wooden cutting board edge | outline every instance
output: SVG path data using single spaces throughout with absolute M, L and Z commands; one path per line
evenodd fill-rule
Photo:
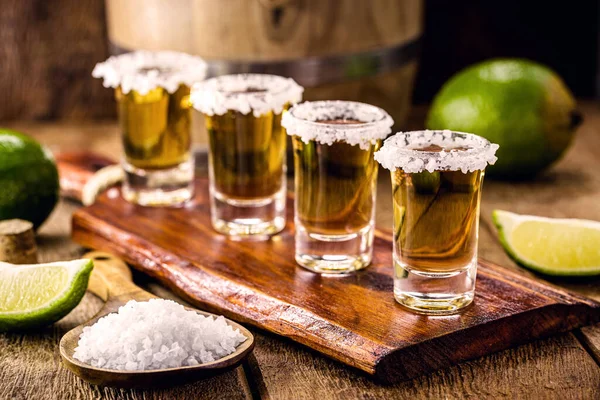
M 112 252 L 123 258 L 134 267 L 156 278 L 186 300 L 209 311 L 222 313 L 227 317 L 273 332 L 308 346 L 332 358 L 359 369 L 386 382 L 409 379 L 442 368 L 514 346 L 600 321 L 600 304 L 590 299 L 570 293 L 564 289 L 535 280 L 525 275 L 499 267 L 484 261 L 480 262 L 481 268 L 480 273 L 493 275 L 497 279 L 507 280 L 514 284 L 524 284 L 555 300 L 556 303 L 508 317 L 513 318 L 520 328 L 501 332 L 502 319 L 496 320 L 445 335 L 429 340 L 427 346 L 419 343 L 400 349 L 395 349 L 371 343 L 364 350 L 364 359 L 358 360 L 346 355 L 341 349 L 335 350 L 332 346 L 333 337 L 327 338 L 307 332 L 288 322 L 270 323 L 260 326 L 257 320 L 236 312 L 236 305 L 216 296 L 213 300 L 203 297 L 193 287 L 185 287 L 181 279 L 168 279 L 167 274 L 177 274 L 181 265 L 188 262 L 171 256 L 169 262 L 173 266 L 180 264 L 173 271 L 162 266 L 165 262 L 157 259 L 157 254 L 152 251 L 152 245 L 143 239 L 124 232 L 115 235 L 116 228 L 79 210 L 73 216 L 73 239 L 83 246 Z M 488 348 L 468 346 L 476 336 L 485 334 L 491 338 Z M 145 245 L 147 252 L 133 252 L 121 244 L 133 240 Z M 466 350 L 459 355 L 450 357 L 443 351 L 448 346 L 460 346 Z M 389 233 L 381 231 L 375 235 L 389 241 Z M 210 271 L 211 277 L 226 280 L 214 271 Z M 189 294 L 186 290 L 194 289 L 195 296 Z M 429 349 L 426 353 L 421 350 L 425 347 Z M 260 295 L 270 297 L 265 292 Z M 286 304 L 290 307 L 297 307 L 292 304 Z M 504 336 L 498 341 L 500 333 Z M 89 229 L 92 223 L 95 229 Z
M 220 313 L 227 317 L 289 338 L 323 353 L 333 358 L 371 374 L 375 373 L 374 362 L 361 363 L 351 357 L 345 355 L 341 350 L 332 355 L 331 342 L 328 346 L 319 344 L 324 340 L 336 340 L 335 336 L 326 338 L 307 332 L 288 322 L 282 321 L 277 324 L 273 321 L 267 325 L 260 326 L 256 321 L 260 319 L 264 320 L 264 314 L 257 314 L 255 319 L 241 313 L 236 313 L 237 304 L 233 302 L 227 302 L 221 297 L 215 296 L 211 299 L 201 297 L 196 288 L 192 286 L 185 287 L 181 279 L 169 279 L 167 275 L 183 277 L 181 266 L 189 262 L 172 255 L 168 262 L 157 260 L 158 254 L 152 251 L 153 245 L 142 238 L 137 237 L 133 238 L 129 233 L 123 233 L 122 237 L 113 233 L 118 229 L 88 215 L 76 211 L 73 216 L 72 225 L 73 240 L 82 246 L 110 252 L 120 257 L 136 269 L 147 274 L 160 281 L 185 300 L 209 312 Z M 378 346 L 374 342 L 371 351 L 365 349 L 365 356 L 374 360 L 378 359 L 394 349 Z M 286 303 L 263 292 L 248 288 L 249 292 L 282 303 L 282 307 L 292 307 L 300 312 L 307 313 L 307 311 L 290 303 Z M 130 249 L 120 244 L 126 240 L 134 240 L 147 249 L 145 253 Z M 212 278 L 228 282 L 229 280 L 215 271 L 203 270 L 204 273 Z M 110 228 L 112 235 L 102 229 L 103 224 Z M 95 230 L 88 229 L 89 223 L 96 226 Z M 313 337 L 317 342 L 308 340 L 307 336 Z M 160 265 L 169 264 L 170 268 L 165 268 Z M 195 292 L 197 297 L 192 296 L 189 292 Z M 243 285 L 236 283 L 238 289 Z M 329 325 L 336 325 L 329 320 Z M 144 268 L 139 267 L 144 264 Z

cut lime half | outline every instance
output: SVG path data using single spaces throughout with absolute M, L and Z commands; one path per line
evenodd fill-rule
M 516 214 L 496 209 L 493 213 L 493 219 L 498 231 L 500 240 L 505 250 L 516 262 L 525 267 L 547 275 L 560 276 L 583 276 L 600 275 L 600 222 L 578 219 L 558 219 Z
M 27 329 L 44 326 L 57 321 L 70 312 L 81 300 L 87 288 L 89 277 L 93 267 L 93 261 L 85 259 L 71 261 L 31 265 L 16 265 L 0 262 L 0 331 Z

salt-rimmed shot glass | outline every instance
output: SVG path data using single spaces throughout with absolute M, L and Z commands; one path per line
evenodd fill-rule
M 445 130 L 441 131 L 422 131 L 399 133 L 386 140 L 381 148 L 375 155 L 375 159 L 391 172 L 393 200 L 394 259 L 394 296 L 401 305 L 418 312 L 438 315 L 455 313 L 473 302 L 477 267 L 478 225 L 482 184 L 486 165 L 495 163 L 498 146 L 481 137 L 471 134 Z
M 292 138 L 294 154 L 295 182 L 295 259 L 299 265 L 315 272 L 325 274 L 346 274 L 366 267 L 372 261 L 377 174 L 378 166 L 373 157 L 381 142 L 391 131 L 393 120 L 384 110 L 368 104 L 345 101 L 318 101 L 303 103 L 292 108 L 284 115 L 282 123 Z
M 193 195 L 194 161 L 191 151 L 191 104 L 189 100 L 191 84 L 205 79 L 206 65 L 202 59 L 187 54 L 167 51 L 160 52 L 138 51 L 108 58 L 105 62 L 97 64 L 92 73 L 93 77 L 104 78 L 103 86 L 114 88 L 122 137 L 124 152 L 122 163 L 125 175 L 122 191 L 124 198 L 131 202 L 146 206 L 170 206 L 179 205 L 190 199 Z
M 209 141 L 209 170 L 212 225 L 216 231 L 234 238 L 245 238 L 262 239 L 281 231 L 285 225 L 286 185 L 286 136 L 281 124 L 282 113 L 302 99 L 303 88 L 291 79 L 272 75 L 252 74 L 223 75 L 194 85 L 191 97 L 194 108 L 204 114 Z

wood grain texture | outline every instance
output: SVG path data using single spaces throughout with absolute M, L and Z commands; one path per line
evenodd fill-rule
M 18 219 L 0 220 L 0 261 L 16 264 L 33 264 L 37 262 L 37 248 L 33 226 L 31 222 Z
M 258 342 L 254 352 L 256 359 L 246 370 L 254 373 L 246 378 L 243 373 L 230 375 L 231 380 L 210 380 L 203 385 L 156 391 L 98 390 L 78 380 L 65 379 L 68 374 L 57 361 L 46 355 L 53 351 L 56 342 L 46 337 L 20 335 L 11 339 L 11 346 L 5 347 L 6 339 L 0 335 L 0 398 L 26 399 L 25 393 L 35 393 L 39 399 L 68 398 L 136 399 L 147 398 L 214 398 L 216 393 L 223 394 L 223 398 L 250 398 L 250 390 L 246 391 L 246 381 L 265 398 L 277 399 L 300 398 L 339 399 L 445 398 L 588 399 L 600 397 L 599 369 L 575 337 L 570 333 L 520 346 L 392 386 L 381 386 L 364 375 L 293 342 L 273 335 L 254 331 Z M 80 150 L 84 148 L 113 157 L 120 152 L 120 137 L 116 123 L 56 123 L 13 122 L 12 128 L 22 130 L 41 140 L 53 150 Z M 72 203 L 62 202 L 39 233 L 37 238 L 41 261 L 76 258 L 83 254 L 83 249 L 69 239 L 71 213 L 77 208 Z M 589 161 L 598 168 L 598 157 L 579 162 L 575 149 L 588 149 L 587 142 L 600 136 L 600 109 L 597 103 L 581 104 L 585 117 L 584 126 L 579 130 L 573 148 L 552 170 L 558 172 Z M 504 253 L 490 232 L 481 227 L 480 254 L 505 266 L 512 265 L 510 260 L 503 262 Z M 384 227 L 390 221 L 389 176 L 382 172 L 379 186 L 377 223 Z M 137 272 L 135 279 L 138 284 L 161 297 L 178 298 L 151 278 Z M 419 107 L 412 111 L 405 129 L 420 129 L 427 109 Z M 595 297 L 600 293 L 597 282 L 570 283 L 570 288 Z M 87 295 L 76 312 L 83 308 L 90 309 L 81 321 L 90 316 L 102 306 L 95 296 Z M 574 200 L 556 190 L 558 205 L 564 207 Z M 519 203 L 518 195 L 503 203 L 505 210 Z M 600 191 L 598 186 L 585 188 L 584 195 Z M 598 205 L 592 205 L 587 211 L 591 214 L 597 212 Z M 582 329 L 586 333 L 593 329 L 600 333 L 599 328 L 593 326 Z M 528 183 L 519 185 L 519 190 L 526 190 Z M 553 207 L 547 207 L 542 213 L 555 211 Z M 484 197 L 493 190 L 486 186 Z M 556 184 L 566 184 L 561 178 Z M 572 210 L 582 213 L 586 210 Z
M 97 387 L 90 385 L 71 374 L 61 363 L 58 348 L 59 339 L 69 330 L 86 321 L 99 311 L 104 303 L 94 295 L 87 293 L 79 306 L 66 317 L 53 326 L 29 333 L 0 334 L 0 399 L 30 400 L 63 399 L 109 399 L 113 400 L 186 399 L 214 399 L 216 395 L 229 399 L 251 399 L 243 368 L 239 368 L 216 377 L 191 384 L 168 389 L 138 390 L 129 390 Z M 79 258 L 83 255 L 84 249 L 70 240 L 70 216 L 77 207 L 74 203 L 61 201 L 57 209 L 41 229 L 37 237 L 40 262 L 47 262 Z
M 576 336 L 586 342 L 583 347 L 571 333 L 521 346 L 449 368 L 407 382 L 385 387 L 375 384 L 369 379 L 290 342 L 286 343 L 271 335 L 259 336 L 255 355 L 260 366 L 259 377 L 265 398 L 284 399 L 289 397 L 334 399 L 355 398 L 375 399 L 408 398 L 494 399 L 501 398 L 521 399 L 542 398 L 547 399 L 596 398 L 600 396 L 600 380 L 598 366 L 587 356 L 586 349 L 596 355 L 596 361 L 600 362 L 600 324 L 583 327 L 580 333 L 576 331 Z M 569 185 L 568 174 L 563 175 L 562 171 L 575 169 L 578 174 L 587 170 L 590 176 L 600 169 L 600 108 L 597 103 L 584 103 L 579 105 L 586 117 L 569 152 L 549 173 L 561 176 L 553 190 L 557 206 L 538 206 L 534 199 L 538 181 L 521 183 L 514 190 L 514 195 L 502 202 L 503 196 L 497 196 L 498 207 L 508 209 L 528 204 L 532 213 L 547 215 L 560 212 L 599 220 L 600 203 L 591 204 L 585 209 L 570 209 L 572 203 L 581 201 L 578 196 L 593 197 L 600 193 L 600 184 L 595 183 L 577 191 L 577 185 Z M 494 237 L 494 231 L 484 224 L 480 228 L 479 254 L 486 258 L 529 275 L 527 271 L 515 265 L 507 256 Z M 388 174 L 384 172 L 380 176 L 377 201 L 377 223 L 381 226 L 391 222 L 392 212 L 390 205 L 391 191 Z M 594 298 L 600 298 L 599 282 L 594 278 L 583 282 L 566 283 L 562 280 L 555 283 Z M 419 106 L 412 111 L 405 130 L 422 129 L 427 109 Z M 485 210 L 489 198 L 496 198 L 495 187 L 505 186 L 507 192 L 512 184 L 487 180 L 482 204 Z M 518 194 L 533 189 L 525 203 Z M 570 186 L 571 190 L 564 191 L 563 186 Z M 486 217 L 486 211 L 482 211 L 482 217 Z M 552 185 L 545 190 L 552 191 Z
M 83 151 L 84 152 L 60 152 L 56 157 L 56 162 L 59 174 L 60 182 L 60 196 L 81 202 L 83 195 L 83 187 L 93 176 L 96 172 L 105 167 L 116 164 L 113 159 L 92 153 Z
M 112 97 L 114 92 L 103 88 L 100 81 L 91 77 L 91 72 L 96 62 L 104 60 L 108 53 L 104 15 L 104 0 L 81 1 L 75 0 L 59 0 L 51 2 L 40 0 L 3 0 L 0 15 L 0 93 L 0 120 L 19 119 L 93 118 L 114 116 L 116 110 Z
M 259 335 L 254 355 L 260 368 L 259 375 L 251 376 L 252 380 L 259 378 L 262 398 L 307 400 L 314 399 L 587 399 L 596 398 L 600 392 L 600 370 L 594 361 L 570 334 L 563 334 L 549 339 L 528 344 L 504 351 L 407 381 L 389 385 L 379 385 L 368 377 L 309 351 L 298 345 L 270 335 Z
M 590 352 L 598 364 L 600 365 L 600 324 L 597 324 L 585 327 L 584 327 L 578 332 L 576 332 L 578 337 L 580 340 Z
M 418 37 L 422 31 L 422 0 L 338 0 L 332 1 L 310 0 L 288 0 L 280 1 L 258 0 L 221 0 L 218 4 L 211 0 L 179 0 L 175 5 L 158 0 L 131 0 L 124 2 L 117 0 L 107 0 L 107 7 L 109 40 L 122 48 L 157 50 L 168 48 L 197 54 L 210 59 L 237 60 L 276 60 L 295 59 L 308 56 L 320 56 L 349 53 L 396 45 Z M 148 20 L 153 22 L 153 32 L 148 32 Z M 157 14 L 161 15 L 160 21 L 155 18 Z
M 267 0 L 221 0 L 218 4 L 211 0 L 180 0 L 173 4 L 158 0 L 107 0 L 109 40 L 121 49 L 143 49 L 154 50 L 175 49 L 198 55 L 209 60 L 228 61 L 273 61 L 294 60 L 306 57 L 321 57 L 352 54 L 406 44 L 419 38 L 422 33 L 422 0 L 338 0 L 334 1 L 306 0 L 271 1 Z M 409 110 L 413 84 L 416 75 L 417 59 L 385 72 L 359 78 L 345 78 L 324 82 L 318 86 L 308 85 L 304 94 L 304 100 L 338 99 L 367 102 L 387 110 L 399 126 L 403 123 Z M 348 69 L 369 69 L 375 66 L 356 61 Z M 153 29 L 149 32 L 148 23 L 152 23 Z M 159 20 L 154 17 L 158 14 L 162 15 Z
M 146 208 L 130 204 L 120 197 L 118 188 L 112 188 L 98 198 L 94 205 L 78 210 L 73 217 L 73 239 L 84 246 L 113 252 L 137 268 L 157 278 L 194 304 L 293 339 L 340 361 L 386 380 L 408 379 L 453 364 L 506 348 L 516 344 L 597 321 L 600 316 L 598 304 L 485 263 L 480 264 L 475 304 L 458 317 L 430 318 L 413 314 L 397 305 L 392 296 L 391 238 L 380 234 L 375 237 L 373 265 L 361 273 L 337 279 L 325 278 L 297 267 L 294 260 L 293 207 L 291 199 L 288 204 L 288 222 L 285 231 L 267 242 L 233 242 L 213 231 L 210 221 L 207 179 L 197 178 L 195 200 L 183 208 Z
M 393 386 L 381 386 L 362 374 L 354 371 L 290 341 L 258 331 L 254 332 L 258 342 L 255 351 L 259 375 L 249 376 L 248 380 L 261 379 L 253 384 L 261 389 L 261 399 L 314 398 L 331 399 L 450 398 L 593 398 L 598 394 L 599 370 L 570 333 L 502 352 Z M 0 335 L 0 398 L 31 399 L 151 399 L 222 398 L 250 398 L 250 391 L 245 387 L 246 379 L 241 369 L 220 379 L 212 379 L 181 387 L 158 390 L 124 390 L 94 387 L 75 378 L 59 364 L 56 347 L 62 333 L 86 320 L 101 308 L 102 304 L 95 296 L 87 294 L 79 307 L 59 324 L 60 332 L 46 331 L 31 335 Z M 59 207 L 39 232 L 40 254 L 44 260 L 51 261 L 83 256 L 83 249 L 69 240 L 70 215 L 77 208 L 73 203 L 61 202 Z M 137 284 L 159 296 L 185 302 L 147 276 L 137 273 L 135 277 Z
M 39 0 L 3 0 L 0 16 L 0 92 L 0 120 L 92 119 L 113 117 L 116 113 L 112 90 L 103 88 L 101 80 L 90 77 L 93 66 L 108 57 L 108 36 L 114 44 L 126 49 L 173 50 L 189 52 L 212 59 L 263 60 L 276 60 L 347 53 L 386 47 L 410 41 L 422 34 L 422 0 L 338 0 L 334 2 L 315 0 L 296 0 L 272 2 L 265 0 L 222 0 L 218 5 L 212 0 L 149 0 L 107 1 L 106 11 L 104 0 L 57 0 L 50 2 Z M 311 89 L 306 98 L 334 98 L 360 100 L 354 93 L 367 96 L 375 104 L 386 108 L 398 122 L 405 117 L 415 75 L 416 62 L 380 76 L 358 80 L 348 85 L 334 84 Z

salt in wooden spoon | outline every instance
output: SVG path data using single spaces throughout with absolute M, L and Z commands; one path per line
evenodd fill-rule
M 162 386 L 169 386 L 186 383 L 223 372 L 238 366 L 250 353 L 254 346 L 254 336 L 242 326 L 230 320 L 226 320 L 227 324 L 236 329 L 248 339 L 239 345 L 235 352 L 216 361 L 199 365 L 155 370 L 135 371 L 124 371 L 100 368 L 82 362 L 72 357 L 80 336 L 84 327 L 92 325 L 99 319 L 106 315 L 117 311 L 119 307 L 131 300 L 146 301 L 157 297 L 141 289 L 133 284 L 131 272 L 128 267 L 123 261 L 108 253 L 94 251 L 87 254 L 83 257 L 94 260 L 94 269 L 90 279 L 89 290 L 105 301 L 103 308 L 90 320 L 66 333 L 60 340 L 60 354 L 66 367 L 79 377 L 88 382 L 97 385 L 130 388 L 138 388 Z M 190 309 L 204 316 L 216 316 L 216 315 L 194 309 Z

